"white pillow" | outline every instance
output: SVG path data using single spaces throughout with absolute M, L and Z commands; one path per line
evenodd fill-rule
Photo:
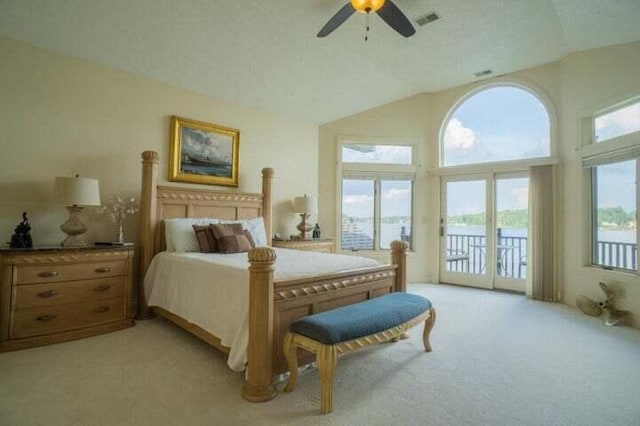
M 226 223 L 242 223 L 243 229 L 249 231 L 254 241 L 256 247 L 269 246 L 266 234 L 263 217 L 256 217 L 256 218 L 240 220 L 221 220 L 217 223 L 225 224 Z
M 205 226 L 209 224 L 217 224 L 221 222 L 220 219 L 212 218 L 173 218 L 164 220 L 165 226 L 165 242 L 167 251 L 184 252 L 197 252 L 200 250 L 196 235 L 192 225 L 198 225 Z

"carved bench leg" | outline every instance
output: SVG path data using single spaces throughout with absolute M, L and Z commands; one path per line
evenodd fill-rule
M 292 392 L 296 384 L 298 372 L 297 353 L 297 345 L 293 344 L 293 339 L 294 335 L 292 333 L 288 333 L 285 337 L 283 351 L 284 349 L 284 355 L 286 359 L 290 374 L 288 382 L 283 392 Z
M 430 316 L 425 320 L 425 324 L 423 334 L 423 344 L 426 352 L 431 352 L 432 350 L 429 340 L 430 334 L 433 327 L 435 323 L 436 316 L 436 312 L 434 308 L 430 308 Z
M 319 371 L 321 386 L 321 413 L 324 414 L 332 412 L 332 402 L 333 380 L 336 368 L 337 358 L 337 349 L 332 345 L 321 345 L 320 349 L 316 356 Z

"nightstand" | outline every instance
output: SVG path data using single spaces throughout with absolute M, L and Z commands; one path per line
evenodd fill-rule
M 132 326 L 132 272 L 134 247 L 91 247 L 68 249 L 60 247 L 38 247 L 30 249 L 0 249 L 0 352 L 14 350 L 66 341 L 114 331 Z
M 272 240 L 272 247 L 292 249 L 299 250 L 332 253 L 334 252 L 334 239 L 318 239 L 304 240 L 300 239 L 280 240 L 274 240 Z

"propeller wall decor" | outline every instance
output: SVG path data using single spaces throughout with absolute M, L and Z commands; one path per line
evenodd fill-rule
M 614 294 L 605 283 L 600 282 L 599 285 L 605 295 L 606 299 L 600 302 L 597 302 L 583 295 L 579 296 L 576 300 L 577 306 L 584 314 L 597 317 L 604 313 L 603 323 L 609 326 L 618 324 L 623 320 L 628 311 L 615 309 L 613 305 Z
M 323 27 L 318 33 L 317 37 L 325 37 L 335 30 L 353 14 L 357 11 L 367 15 L 367 22 L 366 31 L 369 31 L 368 18 L 370 13 L 375 12 L 393 29 L 405 37 L 410 37 L 415 33 L 415 29 L 409 20 L 399 8 L 390 0 L 350 0 L 350 2 L 343 6 Z

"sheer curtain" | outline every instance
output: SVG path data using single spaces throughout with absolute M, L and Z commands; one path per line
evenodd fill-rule
M 553 197 L 553 165 L 531 167 L 530 174 L 530 202 L 531 210 L 530 219 L 531 233 L 528 264 L 528 279 L 526 292 L 527 296 L 537 300 L 552 302 L 557 301 L 554 277 L 554 265 L 555 255 L 554 244 Z

